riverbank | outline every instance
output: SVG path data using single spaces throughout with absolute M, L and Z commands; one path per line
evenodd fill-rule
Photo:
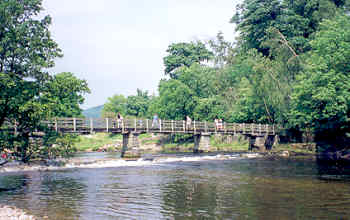
M 142 134 L 139 136 L 140 146 L 140 150 L 143 151 L 158 153 L 165 153 L 188 152 L 193 152 L 194 145 L 193 141 L 190 137 L 182 141 L 178 141 L 178 143 L 174 143 L 174 142 L 169 135 L 165 135 L 157 134 L 159 135 L 149 134 Z M 90 135 L 82 135 L 78 137 L 78 141 L 74 145 L 78 152 L 109 152 L 120 151 L 122 148 L 122 136 L 119 134 L 114 134 L 114 135 L 103 133 L 98 133 Z M 210 141 L 210 145 L 213 152 L 217 151 L 234 152 L 244 152 L 248 150 L 248 141 L 244 140 L 234 141 L 228 142 L 221 137 L 223 136 L 213 136 Z
M 34 216 L 28 215 L 25 211 L 12 206 L 2 205 L 0 203 L 0 220 L 36 220 L 36 218 Z

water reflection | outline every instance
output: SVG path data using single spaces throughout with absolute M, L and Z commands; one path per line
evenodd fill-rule
M 340 180 L 338 181 L 350 180 L 350 165 L 349 161 L 345 160 L 331 160 L 326 158 L 320 157 L 318 157 L 316 163 L 317 161 L 317 166 L 319 178 L 323 180 Z
M 1 193 L 4 192 L 20 190 L 28 184 L 26 183 L 28 179 L 26 175 L 9 175 L 7 176 L 0 176 L 0 195 L 1 197 Z
M 193 169 L 178 170 L 174 176 L 175 181 L 169 183 L 162 188 L 164 205 L 163 206 L 164 212 L 176 219 L 232 219 L 238 216 L 249 216 L 244 213 L 248 213 L 251 217 L 255 209 L 247 206 L 245 200 L 250 197 L 250 191 L 247 190 L 246 183 L 241 179 L 240 174 L 230 170 L 220 170 L 220 165 L 214 163 L 203 165 L 195 163 L 191 165 Z
M 0 185 L 7 184 L 8 181 L 10 184 L 17 183 L 17 187 L 0 194 L 1 198 L 0 202 L 3 204 L 16 206 L 16 207 L 28 210 L 30 213 L 38 215 L 38 210 L 41 210 L 39 216 L 39 217 L 50 216 L 50 219 L 76 219 L 79 217 L 80 209 L 80 203 L 84 198 L 85 185 L 68 174 L 64 172 L 57 172 L 53 173 L 47 172 L 28 172 L 24 174 L 13 174 L 5 176 L 4 175 L 0 177 Z M 65 216 L 71 216 L 68 218 Z
M 86 185 L 82 183 L 81 179 L 68 176 L 65 172 L 58 172 L 54 173 L 45 173 L 41 176 L 40 193 L 38 196 L 38 200 L 40 201 L 40 207 L 45 207 L 49 217 L 57 219 L 64 219 L 64 216 L 69 216 L 73 219 L 77 219 L 80 215 L 81 211 L 81 206 L 85 198 L 86 194 Z

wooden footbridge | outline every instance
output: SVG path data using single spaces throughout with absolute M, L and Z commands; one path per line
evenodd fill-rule
M 58 132 L 67 133 L 78 133 L 83 134 L 100 132 L 115 133 L 125 133 L 129 132 L 148 133 L 186 133 L 190 134 L 205 133 L 241 134 L 257 136 L 266 135 L 274 135 L 278 133 L 278 129 L 275 125 L 259 124 L 248 124 L 228 123 L 224 122 L 220 124 L 218 123 L 210 122 L 192 121 L 189 123 L 185 121 L 167 120 L 162 120 L 154 121 L 147 119 L 126 119 L 118 122 L 116 119 L 106 118 L 96 118 L 92 119 L 82 118 L 58 118 L 42 122 Z
M 88 134 L 97 132 L 118 133 L 123 134 L 123 145 L 122 156 L 127 156 L 131 151 L 133 156 L 140 146 L 138 138 L 139 134 L 144 133 L 180 134 L 190 134 L 194 135 L 195 146 L 194 149 L 195 152 L 210 151 L 210 136 L 213 134 L 231 135 L 232 136 L 240 134 L 249 137 L 249 148 L 257 147 L 262 150 L 264 150 L 273 143 L 275 138 L 278 134 L 280 129 L 276 125 L 261 124 L 257 124 L 220 123 L 197 121 L 192 121 L 189 123 L 185 121 L 167 120 L 160 120 L 155 121 L 147 119 L 140 119 L 136 118 L 132 119 L 125 119 L 119 122 L 117 119 L 107 118 L 57 118 L 41 122 L 57 132 L 62 133 Z

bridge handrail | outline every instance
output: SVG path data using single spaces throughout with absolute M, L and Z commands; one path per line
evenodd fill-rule
M 50 128 L 55 130 L 58 132 L 74 132 L 78 133 L 99 132 L 116 132 L 114 133 L 130 131 L 162 133 L 198 133 L 202 132 L 221 133 L 225 133 L 232 134 L 239 133 L 256 135 L 271 134 L 275 134 L 280 131 L 280 127 L 275 125 L 263 124 L 231 123 L 223 122 L 221 126 L 216 125 L 214 122 L 202 121 L 197 121 L 193 120 L 190 124 L 183 120 L 167 120 L 159 119 L 158 123 L 154 124 L 150 119 L 139 118 L 125 119 L 121 122 L 114 118 L 53 118 L 48 120 L 42 121 L 42 124 L 46 125 Z M 9 121 L 5 124 L 7 128 L 11 127 L 14 128 L 14 123 Z

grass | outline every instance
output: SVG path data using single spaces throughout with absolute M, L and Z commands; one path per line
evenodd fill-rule
M 140 134 L 139 137 L 141 139 L 148 138 L 152 138 L 152 134 L 150 133 L 142 133 L 144 134 Z
M 245 140 L 241 137 L 238 138 L 238 140 L 232 141 L 230 143 L 226 143 L 228 142 L 224 140 L 225 138 L 221 136 L 215 136 L 213 135 L 210 140 L 210 146 L 218 151 L 222 151 L 239 152 L 243 152 L 248 151 L 249 146 L 247 145 L 249 144 L 247 140 Z
M 89 135 L 83 135 L 79 136 L 79 140 L 75 145 L 78 151 L 85 151 L 92 150 L 96 150 L 106 145 L 112 145 L 116 143 L 117 141 L 121 141 L 122 140 L 122 136 L 120 134 L 116 135 L 109 134 L 103 133 L 95 133 L 97 134 Z
M 248 147 L 248 143 L 240 142 L 234 141 L 236 142 L 228 143 L 215 143 L 211 144 L 211 147 L 216 148 L 217 151 L 222 151 L 239 152 L 244 152 L 248 151 L 249 145 Z
M 179 144 L 175 143 L 166 143 L 162 145 L 163 153 L 180 152 L 192 152 L 194 147 L 194 143 L 188 142 L 186 142 L 184 143 Z
M 141 144 L 144 145 L 157 144 L 160 142 L 158 140 L 154 139 L 141 139 Z

